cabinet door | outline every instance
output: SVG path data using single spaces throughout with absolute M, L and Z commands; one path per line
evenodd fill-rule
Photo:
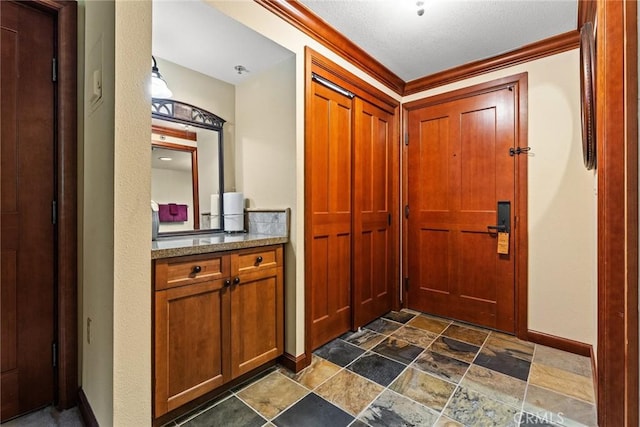
M 216 280 L 155 292 L 155 403 L 154 416 L 158 417 L 222 385 L 229 377 L 228 369 L 224 368 L 224 361 L 229 359 L 228 348 L 223 343 L 228 342 L 229 308 L 229 293 L 222 280 Z
M 274 359 L 283 353 L 284 314 L 283 309 L 283 271 L 281 267 L 237 275 L 230 291 L 231 307 L 231 349 L 232 377 L 237 377 Z

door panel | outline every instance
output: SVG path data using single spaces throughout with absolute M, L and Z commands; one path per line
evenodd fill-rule
M 311 348 L 316 348 L 350 329 L 351 321 L 351 155 L 352 100 L 313 81 L 312 86 L 313 95 L 309 107 L 308 133 L 306 150 L 307 212 L 307 272 L 312 296 L 310 305 L 311 321 L 309 337 Z
M 354 98 L 355 129 L 354 140 L 354 209 L 353 216 L 354 260 L 353 264 L 354 276 L 353 329 L 357 328 L 390 311 L 392 307 L 395 277 L 396 251 L 393 222 L 391 216 L 396 190 L 393 167 L 395 145 L 393 139 L 395 122 L 393 115 L 360 98 Z
M 409 274 L 411 286 L 408 293 L 409 307 L 436 314 L 511 332 L 515 329 L 513 233 L 509 236 L 511 251 L 506 255 L 497 255 L 497 235 L 486 228 L 496 224 L 497 201 L 515 201 L 515 160 L 509 154 L 509 148 L 514 147 L 516 128 L 514 110 L 514 92 L 505 88 L 500 90 L 472 96 L 410 111 L 408 121 L 410 143 L 408 152 L 409 200 L 411 211 L 409 219 Z
M 55 141 L 54 136 L 54 88 L 51 77 L 51 65 L 54 54 L 54 18 L 25 4 L 2 1 L 0 5 L 1 27 L 1 138 L 1 190 L 1 275 L 2 383 L 1 394 L 2 408 L 0 416 L 3 420 L 52 403 L 54 398 L 53 387 L 52 345 L 54 339 L 54 227 L 51 220 L 51 205 L 54 198 Z

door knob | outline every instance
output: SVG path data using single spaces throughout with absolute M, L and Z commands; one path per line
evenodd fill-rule
M 230 286 L 231 285 L 231 281 L 230 279 L 226 279 L 224 282 L 224 286 L 225 288 Z
M 256 264 L 258 264 L 262 263 L 263 259 L 263 257 L 262 256 L 258 256 L 256 259 Z
M 192 273 L 195 274 L 200 273 L 202 270 L 201 266 L 197 265 L 195 265 L 192 270 Z
M 233 280 L 233 284 L 237 285 L 238 284 L 240 283 L 240 279 L 239 277 L 235 277 Z

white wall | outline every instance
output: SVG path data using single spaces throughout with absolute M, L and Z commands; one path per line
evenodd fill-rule
M 295 56 L 290 58 L 236 86 L 236 176 L 237 190 L 242 191 L 250 207 L 261 208 L 291 208 L 291 214 L 294 219 L 300 207 L 296 205 L 296 131 Z M 285 302 L 286 324 L 295 323 L 296 305 L 296 256 L 299 244 L 297 230 L 293 228 L 290 235 L 291 240 L 285 247 Z M 295 335 L 290 333 L 285 335 L 285 351 L 293 355 L 297 355 Z
M 594 172 L 586 170 L 582 164 L 579 74 L 579 52 L 577 49 L 406 97 L 406 102 L 523 72 L 528 72 L 528 145 L 533 149 L 528 158 L 529 248 L 528 317 L 529 329 L 594 345 L 597 345 L 597 285 L 596 262 L 597 196 L 595 192 L 596 180 Z

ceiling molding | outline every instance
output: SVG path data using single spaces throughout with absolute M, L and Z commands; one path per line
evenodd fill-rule
M 578 30 L 572 31 L 539 41 L 500 55 L 466 64 L 410 81 L 406 83 L 391 71 L 296 0 L 253 0 L 256 2 L 364 71 L 400 95 L 405 96 L 516 65 L 578 48 L 580 39 Z M 595 0 L 579 0 L 579 19 L 588 19 L 595 11 Z
M 555 54 L 578 48 L 580 37 L 578 31 L 572 31 L 527 45 L 519 49 L 500 55 L 466 64 L 414 80 L 406 83 L 403 95 L 405 96 L 444 85 L 502 69 Z
M 325 46 L 351 63 L 355 65 L 398 94 L 402 94 L 405 84 L 403 80 L 367 53 L 312 12 L 302 4 L 295 0 L 253 0 Z

